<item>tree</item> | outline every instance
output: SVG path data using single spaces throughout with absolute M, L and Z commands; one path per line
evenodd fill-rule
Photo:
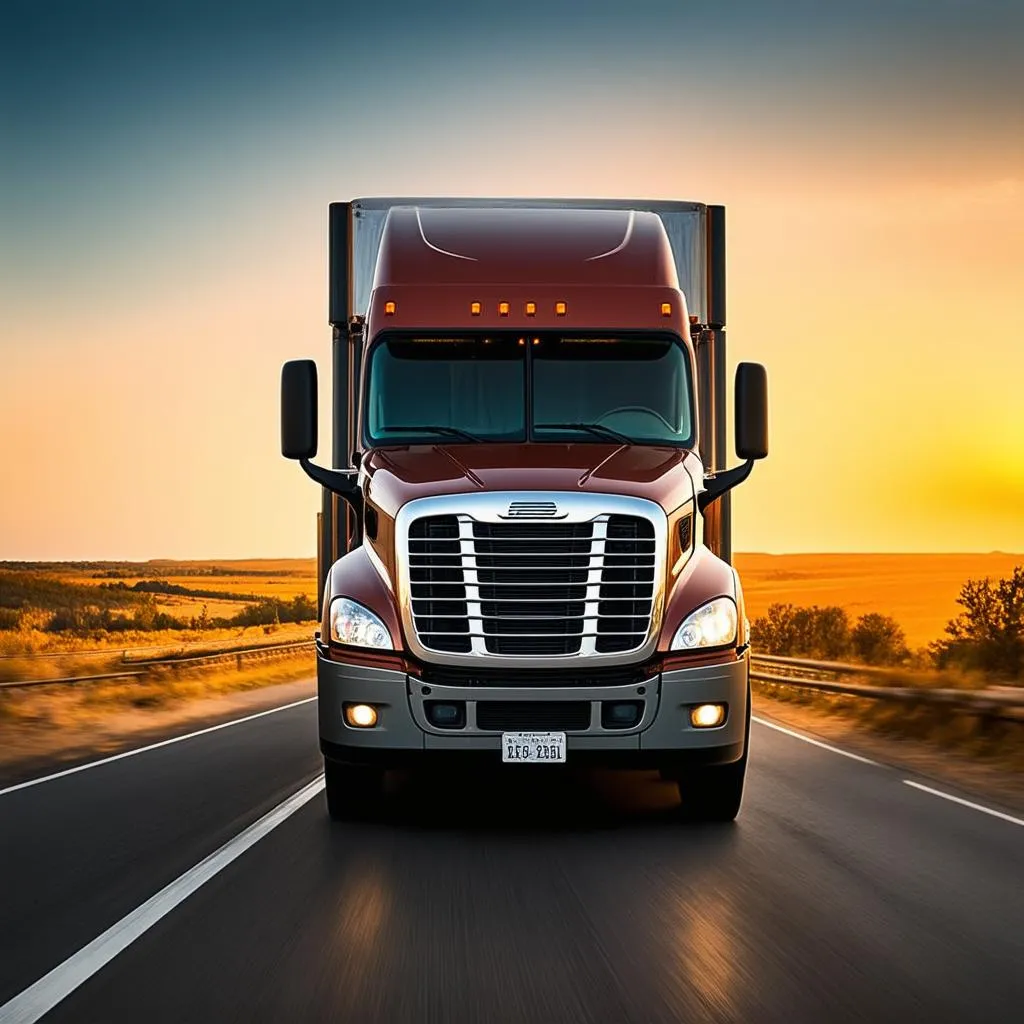
M 869 664 L 876 665 L 891 665 L 898 664 L 910 656 L 904 632 L 893 617 L 875 613 L 869 613 L 859 617 L 850 635 L 852 650 L 855 657 Z
M 822 607 L 797 607 L 791 604 L 776 603 L 770 606 L 766 615 L 755 619 L 751 627 L 752 644 L 758 650 L 782 656 L 801 656 L 837 660 L 848 651 L 850 642 L 848 617 L 843 609 L 836 606 Z
M 950 664 L 956 664 L 1015 679 L 1024 675 L 1024 566 L 1017 566 L 1010 577 L 1001 579 L 994 583 L 987 577 L 981 580 L 971 579 L 964 584 L 957 601 L 965 610 L 948 622 L 945 631 L 949 638 L 933 644 L 933 652 L 940 667 Z

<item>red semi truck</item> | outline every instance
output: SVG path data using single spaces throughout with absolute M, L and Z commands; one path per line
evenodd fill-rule
M 395 198 L 330 204 L 330 321 L 333 327 L 333 468 L 312 464 L 317 448 L 317 368 L 311 360 L 288 361 L 282 371 L 282 452 L 324 488 L 317 549 L 322 621 L 317 637 L 319 727 L 329 813 L 334 819 L 356 815 L 374 805 L 386 770 L 440 758 L 479 756 L 509 766 L 574 763 L 654 769 L 678 784 L 683 817 L 731 821 L 740 810 L 750 733 L 749 630 L 739 578 L 731 565 L 729 492 L 767 452 L 767 375 L 760 364 L 740 363 L 735 378 L 735 450 L 741 464 L 728 470 L 725 449 L 725 236 L 723 207 L 681 202 Z

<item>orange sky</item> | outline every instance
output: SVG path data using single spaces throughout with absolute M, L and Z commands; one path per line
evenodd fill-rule
M 868 66 L 852 94 L 822 66 L 793 72 L 780 56 L 777 66 L 737 75 L 712 98 L 700 92 L 701 73 L 663 61 L 639 62 L 611 78 L 583 65 L 571 75 L 549 64 L 522 83 L 508 70 L 479 78 L 480 64 L 448 65 L 423 90 L 337 93 L 306 80 L 308 106 L 271 100 L 232 122 L 172 120 L 169 138 L 141 118 L 128 135 L 91 136 L 59 167 L 29 130 L 3 212 L 21 246 L 5 253 L 0 377 L 0 559 L 289 556 L 313 554 L 317 488 L 278 454 L 278 372 L 284 359 L 314 355 L 326 380 L 329 354 L 325 274 L 326 206 L 331 200 L 378 194 L 632 195 L 724 203 L 728 209 L 730 363 L 753 358 L 769 366 L 772 451 L 734 498 L 735 549 L 765 551 L 1024 551 L 1024 134 L 1015 104 L 935 108 L 926 97 L 876 95 Z

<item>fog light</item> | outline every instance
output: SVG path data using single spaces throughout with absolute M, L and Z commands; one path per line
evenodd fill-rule
M 357 728 L 371 728 L 377 724 L 378 716 L 376 708 L 367 704 L 351 704 L 344 707 L 344 716 L 348 725 Z
M 726 706 L 722 704 L 702 704 L 692 708 L 690 712 L 691 724 L 697 728 L 710 728 L 719 726 L 725 721 L 726 713 Z
M 602 705 L 602 726 L 607 729 L 614 728 L 629 728 L 634 726 L 641 720 L 643 707 L 641 702 L 607 702 Z
M 465 702 L 426 702 L 427 715 L 432 725 L 439 728 L 463 728 L 465 724 Z

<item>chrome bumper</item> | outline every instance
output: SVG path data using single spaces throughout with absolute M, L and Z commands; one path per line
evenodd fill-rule
M 477 706 L 480 701 L 558 701 L 591 702 L 590 728 L 566 731 L 569 758 L 575 752 L 652 754 L 670 755 L 676 753 L 706 754 L 709 762 L 737 761 L 745 749 L 748 691 L 749 655 L 723 665 L 697 667 L 662 673 L 640 683 L 624 686 L 550 687 L 438 686 L 399 672 L 346 664 L 318 654 L 318 701 L 321 747 L 326 756 L 342 760 L 372 760 L 388 763 L 392 753 L 396 765 L 415 752 L 500 751 L 500 731 L 481 729 L 477 723 Z M 625 700 L 643 702 L 640 723 L 628 729 L 606 729 L 601 726 L 601 702 Z M 428 721 L 424 705 L 426 701 L 465 702 L 467 720 L 461 729 L 438 728 Z M 696 729 L 690 723 L 689 710 L 693 705 L 710 702 L 727 704 L 727 721 L 715 729 Z M 378 725 L 367 730 L 346 725 L 342 707 L 347 703 L 368 703 L 378 707 Z

